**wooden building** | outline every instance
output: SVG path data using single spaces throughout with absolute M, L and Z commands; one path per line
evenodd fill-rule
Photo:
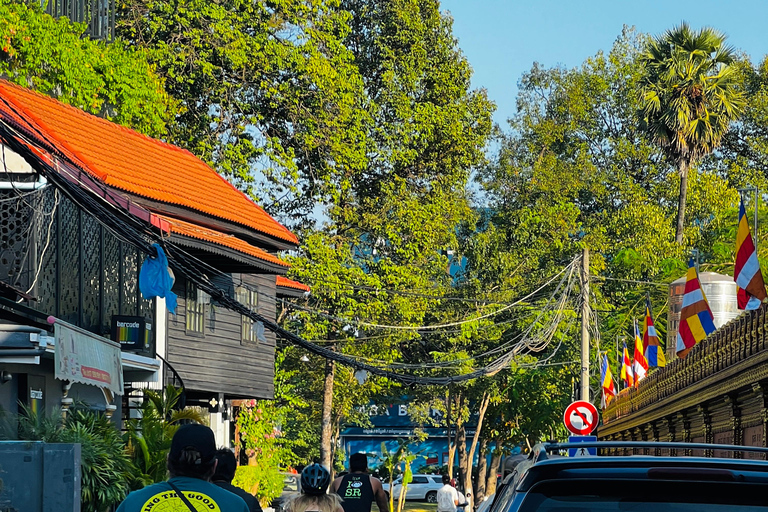
M 143 135 L 21 87 L 0 80 L 0 122 L 31 150 L 25 159 L 3 146 L 4 177 L 0 177 L 0 234 L 3 243 L 0 258 L 0 296 L 5 289 L 6 301 L 0 304 L 0 325 L 33 327 L 43 334 L 51 328 L 45 321 L 49 314 L 106 340 L 113 333 L 116 316 L 146 325 L 153 345 L 142 351 L 123 352 L 124 361 L 138 358 L 158 370 L 155 378 L 130 372 L 125 375 L 126 395 L 136 388 L 183 382 L 188 402 L 211 407 L 217 414 L 229 400 L 248 398 L 270 399 L 273 395 L 275 335 L 245 317 L 219 305 L 185 278 L 185 269 L 175 269 L 174 291 L 179 297 L 175 312 L 166 311 L 164 299 L 145 300 L 139 291 L 138 276 L 145 255 L 118 231 L 108 229 L 81 204 L 77 204 L 46 181 L 42 171 L 54 172 L 85 190 L 90 197 L 127 213 L 161 237 L 167 251 L 181 251 L 206 265 L 216 286 L 266 317 L 274 318 L 278 291 L 277 280 L 282 279 L 282 290 L 305 291 L 305 286 L 283 277 L 289 267 L 277 253 L 298 248 L 298 238 L 198 158 L 187 151 Z M 47 364 L 46 359 L 18 360 L 18 348 L 0 336 L 0 367 L 17 383 Z M 4 400 L 0 389 L 0 402 L 28 401 L 27 390 L 17 389 Z M 44 370 L 41 375 L 50 388 L 54 379 Z M 28 350 L 39 350 L 29 339 Z

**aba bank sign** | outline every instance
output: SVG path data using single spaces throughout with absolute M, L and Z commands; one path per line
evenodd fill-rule
M 380 406 L 373 404 L 366 406 L 359 407 L 360 412 L 366 413 L 369 417 L 392 417 L 394 416 L 404 418 L 409 417 L 408 406 L 407 404 L 403 404 L 384 406 Z M 439 420 L 443 418 L 444 413 L 438 409 L 431 408 L 429 413 L 431 418 Z

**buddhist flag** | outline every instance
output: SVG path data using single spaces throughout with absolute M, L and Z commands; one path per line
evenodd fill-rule
M 637 386 L 641 380 L 645 378 L 648 370 L 648 364 L 645 358 L 642 338 L 641 338 L 637 322 L 635 320 L 634 325 L 634 336 L 635 342 L 633 367 L 634 379 L 634 385 Z
M 607 353 L 603 354 L 601 369 L 602 393 L 602 408 L 606 408 L 610 403 L 616 394 L 612 373 L 608 362 Z
M 651 308 L 650 300 L 646 298 L 646 308 L 643 335 L 643 344 L 645 351 L 645 356 L 649 367 L 664 367 L 666 363 L 664 353 L 660 346 L 658 335 L 656 331 Z
M 626 343 L 624 343 L 620 377 L 625 383 L 627 387 L 632 387 L 634 384 L 634 377 L 632 365 Z
M 685 289 L 678 332 L 676 349 L 678 357 L 684 358 L 693 346 L 704 339 L 710 334 L 716 330 L 713 315 L 702 289 L 693 259 L 691 259 L 686 277 Z
M 766 290 L 755 247 L 745 213 L 744 204 L 740 199 L 739 218 L 736 245 L 736 258 L 734 270 L 734 279 L 738 287 L 737 299 L 739 309 L 753 310 L 758 308 L 766 297 Z

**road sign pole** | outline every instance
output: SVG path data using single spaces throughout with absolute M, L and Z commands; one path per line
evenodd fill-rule
M 585 247 L 582 254 L 581 287 L 582 302 L 581 315 L 581 386 L 580 400 L 589 402 L 589 346 L 590 342 L 589 329 L 589 319 L 590 315 L 589 306 L 589 250 Z

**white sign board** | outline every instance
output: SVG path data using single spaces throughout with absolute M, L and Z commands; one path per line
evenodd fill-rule
M 75 382 L 108 388 L 115 394 L 123 394 L 123 382 L 121 349 L 119 344 L 57 319 L 54 324 L 56 341 L 55 350 L 55 377 L 60 380 Z

